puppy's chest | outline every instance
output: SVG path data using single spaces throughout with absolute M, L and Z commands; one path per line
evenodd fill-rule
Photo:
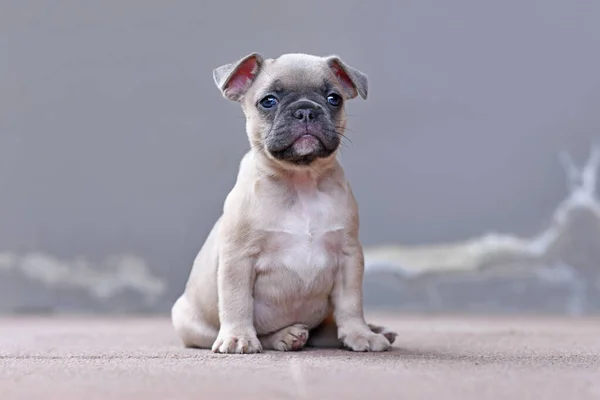
M 346 236 L 346 212 L 335 200 L 338 196 L 308 190 L 299 192 L 297 198 L 292 202 L 274 204 L 259 228 L 263 239 L 256 265 L 256 278 L 254 290 L 255 312 L 255 324 L 259 332 L 271 332 L 294 323 L 303 323 L 312 328 L 318 325 L 326 315 L 329 309 L 329 296 L 333 288 L 338 270 Z
M 264 230 L 265 238 L 257 267 L 259 272 L 266 272 L 274 268 L 282 268 L 293 271 L 301 277 L 309 280 L 317 274 L 326 270 L 335 269 L 343 246 L 345 227 L 344 215 L 330 197 L 316 193 L 300 194 L 295 204 L 287 209 L 281 208 L 277 218 L 273 218 Z

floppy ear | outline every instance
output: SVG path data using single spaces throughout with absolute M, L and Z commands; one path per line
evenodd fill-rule
M 263 57 L 257 53 L 252 53 L 235 62 L 223 65 L 213 70 L 213 78 L 217 86 L 225 97 L 234 101 L 240 101 L 255 79 L 258 75 L 261 69 L 263 61 Z
M 344 89 L 347 96 L 350 99 L 354 98 L 359 94 L 363 99 L 367 99 L 368 89 L 368 79 L 366 75 L 344 63 L 338 56 L 333 55 L 326 58 L 327 63 L 330 68 L 341 84 Z

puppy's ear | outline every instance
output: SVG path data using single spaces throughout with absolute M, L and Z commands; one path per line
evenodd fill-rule
M 359 94 L 363 99 L 367 99 L 368 89 L 368 79 L 366 75 L 356 69 L 351 67 L 343 62 L 338 56 L 333 55 L 326 58 L 326 61 L 332 72 L 339 81 L 344 89 L 347 96 L 350 99 L 354 98 Z
M 233 63 L 223 65 L 213 70 L 213 78 L 217 86 L 225 97 L 234 101 L 240 101 L 253 82 L 260 72 L 263 62 L 263 57 L 257 53 L 252 53 Z

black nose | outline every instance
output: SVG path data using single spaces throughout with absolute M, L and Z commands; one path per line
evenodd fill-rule
M 319 112 L 318 108 L 318 104 L 311 102 L 313 101 L 303 100 L 305 101 L 300 101 L 295 104 L 295 109 L 292 114 L 294 118 L 299 119 L 297 120 L 309 122 L 317 118 Z
M 293 115 L 296 118 L 300 120 L 305 120 L 307 121 L 312 120 L 316 117 L 316 113 L 313 109 L 309 109 L 303 108 L 304 109 L 299 109 L 294 112 Z

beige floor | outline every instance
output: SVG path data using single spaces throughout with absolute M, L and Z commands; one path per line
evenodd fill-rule
M 561 399 L 573 400 L 600 399 L 600 319 L 584 319 L 427 317 L 380 315 L 369 319 L 395 327 L 401 335 L 393 351 L 381 354 L 361 354 L 344 351 L 326 351 L 306 350 L 295 353 L 267 353 L 251 356 L 216 355 L 205 351 L 183 349 L 174 336 L 168 319 L 88 318 L 0 318 L 0 399 L 250 399 L 511 399 Z

